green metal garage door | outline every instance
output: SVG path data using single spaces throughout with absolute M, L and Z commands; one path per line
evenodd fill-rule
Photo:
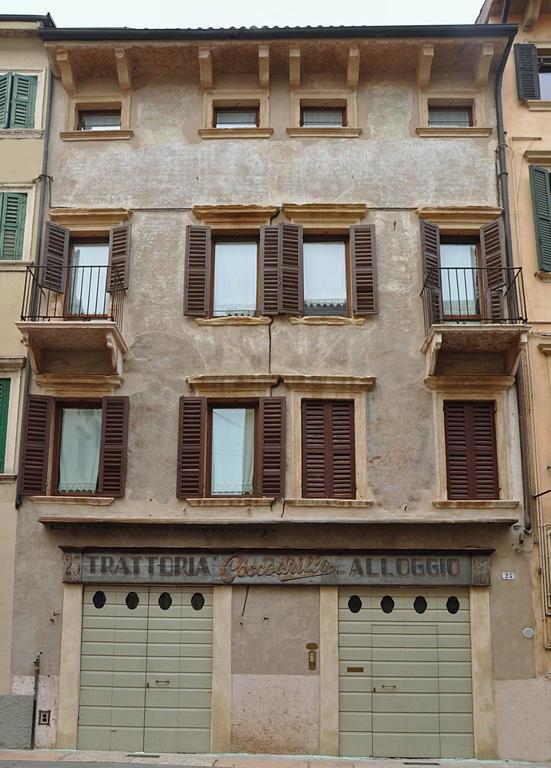
M 469 603 L 468 590 L 459 588 L 376 588 L 346 587 L 339 594 L 340 754 L 349 756 L 404 757 L 472 757 L 474 753 L 473 736 Z
M 209 752 L 210 747 L 212 641 L 212 589 L 170 588 L 86 587 L 84 593 L 78 749 L 171 752 Z

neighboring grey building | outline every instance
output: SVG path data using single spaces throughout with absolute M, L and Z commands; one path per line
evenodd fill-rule
M 37 727 L 41 745 L 104 750 L 196 752 L 233 751 L 422 757 L 528 757 L 503 753 L 502 738 L 516 724 L 500 715 L 515 681 L 526 681 L 526 707 L 536 709 L 534 648 L 524 629 L 534 626 L 530 542 L 523 534 L 525 513 L 515 379 L 527 329 L 519 271 L 507 265 L 495 172 L 495 79 L 514 26 L 185 30 L 42 30 L 41 35 L 56 76 L 49 157 L 51 196 L 41 261 L 31 272 L 20 327 L 33 370 L 21 435 L 12 680 L 13 690 L 28 684 L 37 652 L 42 652 L 40 690 L 51 724 Z

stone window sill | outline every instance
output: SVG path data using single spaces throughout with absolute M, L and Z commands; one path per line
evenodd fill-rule
M 14 129 L 0 129 L 0 138 L 35 139 L 42 138 L 45 132 L 41 129 L 28 129 L 16 128 Z
M 450 137 L 467 137 L 471 138 L 486 137 L 490 136 L 493 128 L 489 127 L 470 126 L 468 127 L 420 127 L 416 128 L 416 134 L 420 137 L 433 137 L 437 138 Z
M 65 141 L 86 141 L 109 140 L 126 140 L 131 138 L 134 134 L 133 130 L 129 129 L 122 129 L 120 130 L 88 131 L 76 130 L 78 131 L 66 131 L 60 133 L 60 138 Z
M 272 128 L 257 127 L 255 128 L 205 128 L 197 130 L 202 139 L 234 139 L 239 138 L 243 139 L 252 138 L 269 138 L 274 133 Z
M 187 498 L 183 500 L 191 507 L 269 507 L 275 500 L 275 498 L 265 497 L 207 497 L 203 498 Z
M 551 111 L 551 100 L 527 100 L 526 103 L 527 106 L 530 111 Z
M 317 138 L 317 137 L 324 138 L 330 137 L 345 138 L 357 138 L 362 132 L 362 128 L 350 128 L 346 127 L 336 128 L 320 128 L 300 127 L 286 128 L 287 135 L 290 137 Z
M 286 506 L 293 507 L 314 507 L 337 508 L 368 508 L 373 506 L 373 500 L 361 499 L 324 499 L 302 498 L 289 498 L 285 500 Z
M 551 282 L 551 272 L 549 271 L 545 271 L 541 270 L 535 273 L 536 277 L 540 280 L 544 282 Z
M 433 506 L 440 509 L 516 509 L 519 505 L 519 501 L 513 500 L 438 500 L 432 502 Z
M 364 317 L 325 316 L 305 316 L 301 317 L 290 317 L 291 324 L 312 325 L 318 326 L 323 325 L 364 325 L 366 320 Z
M 28 266 L 33 264 L 33 262 L 28 260 L 27 261 L 19 260 L 0 260 L 0 272 L 5 271 L 11 271 L 9 272 L 18 271 L 26 271 Z
M 0 484 L 7 484 L 11 483 L 15 481 L 18 475 L 14 474 L 0 473 Z
M 71 505 L 96 506 L 111 506 L 115 500 L 114 497 L 90 496 L 76 496 L 54 495 L 37 495 L 27 497 L 34 503 L 58 504 Z
M 272 323 L 272 318 L 261 316 L 226 316 L 222 317 L 214 317 L 210 318 L 196 317 L 196 323 L 201 326 L 243 326 L 268 325 Z

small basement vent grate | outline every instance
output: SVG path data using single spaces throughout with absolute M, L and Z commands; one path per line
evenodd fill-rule
M 136 752 L 134 753 L 129 753 L 125 756 L 127 757 L 148 758 L 160 758 L 160 754 L 153 754 L 142 752 Z

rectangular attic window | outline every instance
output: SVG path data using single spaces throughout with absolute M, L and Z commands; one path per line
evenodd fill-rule
M 87 131 L 120 130 L 121 126 L 121 110 L 79 110 L 78 115 L 78 130 Z
M 234 108 L 214 108 L 214 118 L 213 123 L 215 128 L 254 128 L 258 126 L 258 120 L 259 116 L 257 108 Z
M 337 128 L 346 126 L 345 107 L 303 107 L 301 109 L 301 126 L 312 128 Z
M 468 105 L 452 105 L 442 106 L 429 104 L 428 111 L 428 115 L 429 127 L 457 127 L 461 128 L 473 126 L 473 114 L 472 107 Z

